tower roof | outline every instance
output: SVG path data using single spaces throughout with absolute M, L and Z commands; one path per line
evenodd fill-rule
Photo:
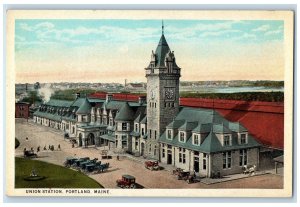
M 133 121 L 134 119 L 134 112 L 130 106 L 129 105 L 127 101 L 122 107 L 118 113 L 116 115 L 115 120 L 118 121 Z
M 91 109 L 91 106 L 87 98 L 86 97 L 76 113 L 79 114 L 86 114 L 90 113 Z
M 163 33 L 162 35 L 159 42 L 155 52 L 157 60 L 156 61 L 156 65 L 157 67 L 164 66 L 165 66 L 164 61 L 166 56 L 170 50 L 170 49 Z

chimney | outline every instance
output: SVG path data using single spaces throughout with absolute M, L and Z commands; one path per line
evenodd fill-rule
M 111 101 L 113 97 L 113 94 L 106 94 L 106 101 L 107 103 Z
M 76 94 L 76 99 L 80 98 L 80 93 L 78 91 Z
M 146 103 L 146 96 L 139 96 L 139 104 L 141 105 L 145 103 Z

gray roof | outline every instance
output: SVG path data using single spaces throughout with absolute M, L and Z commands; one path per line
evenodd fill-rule
M 221 124 L 217 124 L 213 123 L 213 132 L 216 133 L 223 133 L 221 134 L 226 133 L 231 133 L 231 129 L 230 131 L 227 127 L 225 127 L 223 123 Z
M 77 111 L 76 114 L 89 114 L 91 111 L 91 105 L 86 97 L 83 102 L 82 101 L 81 105 Z
M 120 110 L 116 115 L 115 120 L 118 121 L 133 121 L 134 119 L 134 114 L 135 114 L 133 110 L 129 105 L 128 102 L 125 102 L 125 103 Z
M 146 124 L 147 122 L 147 116 L 146 116 L 142 119 L 141 124 Z
M 183 125 L 178 128 L 179 130 L 190 131 L 195 128 L 198 124 L 198 122 L 197 121 L 191 122 L 186 121 Z
M 192 130 L 194 132 L 203 133 L 207 133 L 211 131 L 212 124 L 211 123 L 207 123 L 203 124 L 202 123 L 198 123 L 197 127 Z
M 50 99 L 49 101 L 45 103 L 45 104 L 49 106 L 64 107 L 70 107 L 72 105 L 73 101 L 60 100 L 54 99 Z
M 210 109 L 196 108 L 183 107 L 172 122 L 166 127 L 169 128 L 204 133 L 205 138 L 203 142 L 200 146 L 194 145 L 192 143 L 192 135 L 188 137 L 186 143 L 179 142 L 178 133 L 172 140 L 166 139 L 166 132 L 163 133 L 159 139 L 160 142 L 177 146 L 197 151 L 201 151 L 207 153 L 221 152 L 222 151 L 240 149 L 258 147 L 261 145 L 250 135 L 248 135 L 248 144 L 238 144 L 237 136 L 233 135 L 232 140 L 232 146 L 222 146 L 222 145 L 216 135 L 216 134 L 221 133 L 233 133 L 227 126 L 234 126 L 235 128 L 244 129 L 244 126 L 236 126 L 234 123 L 233 125 L 227 120 L 215 111 Z
M 161 67 L 161 66 L 165 67 L 165 62 L 164 64 L 165 58 L 167 54 L 170 50 L 170 49 L 163 33 L 162 35 L 159 42 L 155 52 L 156 58 L 156 62 L 155 67 Z
M 262 145 L 256 141 L 251 135 L 248 135 L 248 143 L 246 144 L 238 144 L 238 141 L 236 137 L 233 137 L 232 144 L 231 146 L 222 146 L 222 145 L 219 140 L 213 132 L 211 131 L 204 140 L 202 144 L 199 145 L 201 146 L 194 145 L 192 142 L 192 136 L 189 137 L 185 143 L 179 142 L 179 139 L 177 134 L 172 140 L 167 139 L 166 137 L 166 133 L 164 132 L 160 138 L 159 140 L 160 142 L 188 149 L 205 153 L 214 153 L 232 150 L 246 149 L 249 148 L 259 147 Z
M 173 120 L 169 125 L 168 124 L 166 128 L 168 128 L 173 129 L 178 128 L 184 124 L 185 122 L 185 120 Z
M 243 132 L 248 131 L 243 125 L 238 122 L 229 122 L 229 126 L 228 124 L 229 129 L 235 132 Z

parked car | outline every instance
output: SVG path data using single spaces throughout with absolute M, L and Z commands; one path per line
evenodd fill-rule
M 74 163 L 77 159 L 78 161 L 78 158 L 72 157 L 67 157 L 65 163 L 64 161 L 64 166 L 67 167 L 71 167 Z
M 159 165 L 157 160 L 149 160 L 145 162 L 145 168 L 152 170 L 150 171 L 155 170 L 159 170 Z
M 29 158 L 27 157 L 32 158 L 37 158 L 37 154 L 35 153 L 33 153 L 35 152 L 31 150 L 28 150 L 24 151 L 24 158 Z
M 136 182 L 135 177 L 134 177 L 130 175 L 123 175 L 122 178 L 117 180 L 116 183 L 118 187 L 125 188 L 136 188 Z
M 186 171 L 182 171 L 178 173 L 177 178 L 179 180 L 183 180 L 187 182 L 187 183 L 191 183 L 195 182 L 196 178 L 196 175 L 194 174 L 191 175 L 190 172 Z
M 183 172 L 183 169 L 179 168 L 175 168 L 177 169 L 173 170 L 172 174 L 173 172 L 173 175 L 177 175 L 182 172 Z

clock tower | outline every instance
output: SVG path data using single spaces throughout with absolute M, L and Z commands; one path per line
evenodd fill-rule
M 175 60 L 174 51 L 171 51 L 165 38 L 164 33 L 164 26 L 162 23 L 162 34 L 156 50 L 151 52 L 151 60 L 149 66 L 145 68 L 147 81 L 147 145 L 146 143 L 148 157 L 156 159 L 160 159 L 159 154 L 159 145 L 158 141 L 160 136 L 165 130 L 166 126 L 172 121 L 179 111 L 179 87 L 180 69 L 177 65 Z

